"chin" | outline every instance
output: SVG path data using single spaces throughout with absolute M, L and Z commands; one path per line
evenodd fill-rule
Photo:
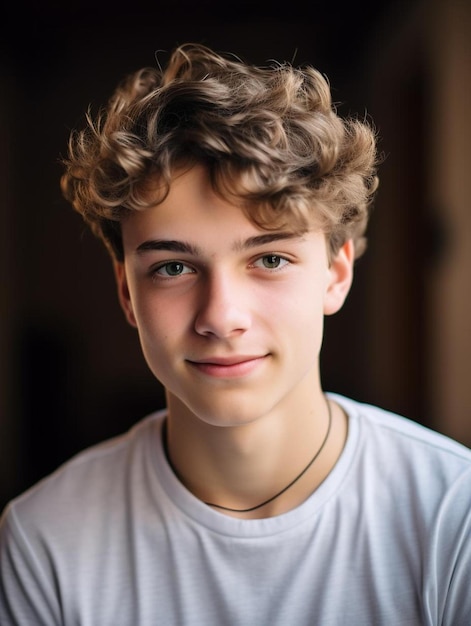
M 271 407 L 264 403 L 261 407 L 252 393 L 245 397 L 240 393 L 232 394 L 228 391 L 221 393 L 207 394 L 211 399 L 209 402 L 201 399 L 189 398 L 175 401 L 175 397 L 169 399 L 169 406 L 175 409 L 174 414 L 180 413 L 181 403 L 185 406 L 188 418 L 197 420 L 210 426 L 225 428 L 232 427 L 238 427 L 250 424 L 255 422 L 271 411 Z

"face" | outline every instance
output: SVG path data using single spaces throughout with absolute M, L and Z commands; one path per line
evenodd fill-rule
M 204 167 L 197 166 L 176 176 L 165 202 L 143 211 L 133 213 L 122 225 L 125 261 L 115 266 L 121 304 L 130 323 L 137 327 L 144 355 L 151 370 L 166 388 L 170 412 L 184 412 L 208 424 L 223 426 L 247 423 L 272 413 L 291 413 L 309 404 L 320 391 L 318 366 L 323 330 L 323 315 L 335 313 L 341 306 L 351 284 L 353 249 L 349 241 L 329 264 L 325 236 L 317 230 L 298 235 L 286 230 L 273 232 L 260 229 L 251 223 L 240 209 L 214 195 Z

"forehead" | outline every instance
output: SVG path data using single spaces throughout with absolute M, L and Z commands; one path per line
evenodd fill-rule
M 198 165 L 191 168 L 179 171 L 172 180 L 168 193 L 163 200 L 145 209 L 132 212 L 122 222 L 123 241 L 125 248 L 131 246 L 136 247 L 148 238 L 180 238 L 191 241 L 204 239 L 215 234 L 222 238 L 241 239 L 269 234 L 271 231 L 256 225 L 247 215 L 246 211 L 236 201 L 232 202 L 223 198 L 214 191 L 207 169 Z M 293 233 L 295 229 L 283 228 L 283 232 Z
M 320 229 L 320 222 L 315 210 L 303 208 L 298 212 L 287 206 L 274 208 L 268 203 L 250 202 L 240 196 L 216 190 L 209 169 L 201 164 L 192 164 L 176 170 L 169 185 L 164 185 L 159 177 L 147 183 L 147 199 L 152 203 L 149 209 L 132 212 L 122 222 L 124 239 L 128 231 L 138 229 L 142 231 L 149 228 L 184 231 L 203 222 L 207 223 L 211 230 L 224 232 L 236 229 L 256 231 L 262 233 L 283 231 L 300 235 L 309 231 Z

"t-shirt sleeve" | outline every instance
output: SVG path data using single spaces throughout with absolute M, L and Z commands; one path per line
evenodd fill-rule
M 54 592 L 51 580 L 24 534 L 18 521 L 15 516 L 14 506 L 9 505 L 0 520 L 0 625 L 6 626 L 58 626 L 62 623 L 57 596 Z
M 448 492 L 442 502 L 435 520 L 434 532 L 431 544 L 429 566 L 425 584 L 430 589 L 435 589 L 429 606 L 431 610 L 430 623 L 437 624 L 441 626 L 471 626 L 471 471 L 466 471 Z

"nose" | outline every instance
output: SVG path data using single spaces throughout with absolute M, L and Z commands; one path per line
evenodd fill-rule
M 250 328 L 251 318 L 247 298 L 248 294 L 243 287 L 241 281 L 221 271 L 206 278 L 200 297 L 200 301 L 195 318 L 194 326 L 197 334 L 222 338 L 229 338 L 241 334 Z

